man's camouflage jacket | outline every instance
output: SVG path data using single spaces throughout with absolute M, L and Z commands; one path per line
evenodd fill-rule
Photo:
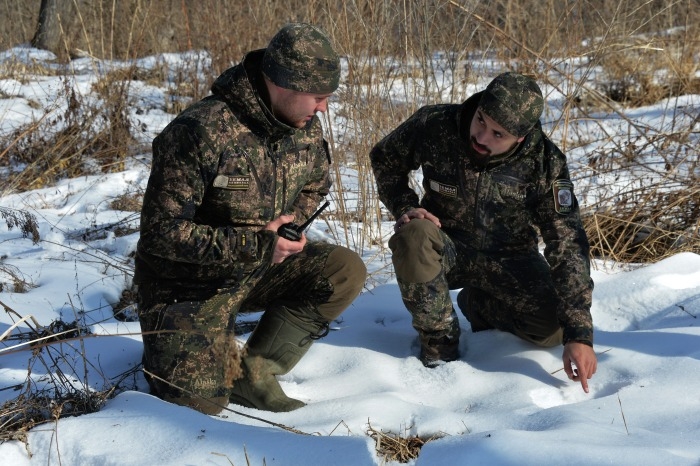
M 565 337 L 574 336 L 587 343 L 592 343 L 592 323 L 590 312 L 593 283 L 590 277 L 589 244 L 581 222 L 578 203 L 574 195 L 565 156 L 544 134 L 539 122 L 515 151 L 506 155 L 493 157 L 485 165 L 468 155 L 469 127 L 480 97 L 479 92 L 460 104 L 443 104 L 423 107 L 378 143 L 371 152 L 371 160 L 381 200 L 396 219 L 411 208 L 422 207 L 439 218 L 443 229 L 452 239 L 493 259 L 538 251 L 538 231 L 545 244 L 544 255 L 550 266 L 552 277 L 564 306 L 558 313 Z M 420 168 L 422 172 L 422 196 L 409 186 L 410 173 Z M 555 195 L 568 195 L 570 199 L 556 199 Z
M 314 212 L 322 198 L 327 195 L 331 184 L 329 174 L 330 157 L 319 118 L 315 117 L 302 129 L 291 128 L 275 119 L 256 90 L 261 87 L 251 84 L 262 80 L 259 67 L 264 49 L 248 53 L 240 64 L 227 70 L 213 83 L 212 94 L 183 111 L 154 139 L 152 168 L 143 203 L 140 238 L 137 249 L 135 282 L 150 285 L 174 297 L 191 298 L 200 290 L 209 295 L 219 289 L 229 287 L 271 260 L 276 234 L 262 228 L 281 214 L 294 213 L 296 222 L 302 223 Z

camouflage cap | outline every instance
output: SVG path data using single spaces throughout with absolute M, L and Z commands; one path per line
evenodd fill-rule
M 293 23 L 285 26 L 273 37 L 266 49 L 262 64 L 262 71 L 274 84 L 280 87 L 297 91 L 318 94 L 326 94 L 334 92 L 338 88 L 340 75 L 340 63 L 338 54 L 334 50 L 329 39 L 318 27 L 304 23 Z
M 544 101 L 540 87 L 533 79 L 514 72 L 507 72 L 499 75 L 491 81 L 481 96 L 479 105 L 483 112 L 514 136 L 521 137 L 526 135 L 538 121 L 544 108 Z

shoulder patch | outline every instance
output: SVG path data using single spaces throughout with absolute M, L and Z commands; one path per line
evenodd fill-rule
M 560 214 L 569 214 L 573 209 L 573 183 L 569 180 L 562 179 L 554 181 L 552 190 L 554 195 L 555 211 Z

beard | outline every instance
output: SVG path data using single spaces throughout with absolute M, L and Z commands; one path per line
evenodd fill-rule
M 473 136 L 471 138 L 470 137 L 472 146 L 477 154 L 481 156 L 490 156 L 491 154 L 491 150 L 486 146 L 479 144 Z

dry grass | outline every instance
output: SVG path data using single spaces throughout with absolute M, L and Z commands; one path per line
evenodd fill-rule
M 29 212 L 3 207 L 0 206 L 0 215 L 9 230 L 17 228 L 21 231 L 23 238 L 30 238 L 36 245 L 40 240 L 40 234 L 38 230 L 38 225 L 35 216 Z M 29 279 L 25 278 L 20 270 L 10 264 L 5 264 L 0 257 L 0 291 L 9 291 L 17 293 L 23 293 L 34 287 Z
M 134 376 L 134 370 L 122 374 L 107 384 L 105 390 L 94 390 L 89 387 L 88 382 L 76 375 L 84 372 L 87 362 L 84 354 L 76 362 L 74 351 L 66 351 L 62 344 L 81 343 L 83 338 L 90 335 L 89 329 L 78 322 L 66 323 L 58 319 L 47 326 L 42 326 L 31 316 L 23 317 L 4 303 L 0 302 L 5 312 L 16 317 L 15 324 L 0 336 L 0 341 L 9 342 L 16 348 L 27 346 L 32 352 L 26 380 L 24 383 L 2 388 L 18 392 L 17 396 L 0 406 L 0 443 L 10 440 L 18 440 L 27 443 L 27 432 L 36 426 L 56 421 L 61 418 L 97 412 L 110 397 L 126 388 L 126 381 Z M 21 324 L 29 330 L 12 333 Z M 34 377 L 34 373 L 43 374 L 43 377 Z
M 609 259 L 621 262 L 647 263 L 654 262 L 680 252 L 700 253 L 700 162 L 697 153 L 699 118 L 679 106 L 674 117 L 664 124 L 664 128 L 647 126 L 627 119 L 629 135 L 608 135 L 603 149 L 590 152 L 587 163 L 579 168 L 577 174 L 578 182 L 599 193 L 583 210 L 582 214 L 594 257 Z
M 605 258 L 624 263 L 644 263 L 653 262 L 681 252 L 689 252 L 700 253 L 700 231 L 698 223 L 700 216 L 700 191 L 696 184 L 694 188 L 668 192 L 664 189 L 653 189 L 639 201 L 611 209 L 587 213 L 584 217 L 586 229 L 594 256 Z
M 28 212 L 4 207 L 0 207 L 0 216 L 5 222 L 8 229 L 19 228 L 24 238 L 29 238 L 36 244 L 40 239 L 36 217 L 32 214 Z
M 0 141 L 0 166 L 6 167 L 3 194 L 40 188 L 50 185 L 61 179 L 102 172 L 123 171 L 126 157 L 134 155 L 139 148 L 132 134 L 132 124 L 127 114 L 129 80 L 112 79 L 107 83 L 100 81 L 96 86 L 98 100 L 92 101 L 78 94 L 67 75 L 62 89 L 56 97 L 56 109 L 48 109 L 40 120 L 18 128 Z M 21 171 L 13 170 L 16 166 L 24 167 Z M 54 112 L 59 108 L 63 109 L 62 113 Z
M 418 458 L 421 449 L 426 443 L 443 437 L 443 434 L 439 434 L 433 435 L 427 438 L 423 438 L 405 433 L 403 435 L 378 430 L 369 425 L 367 431 L 367 435 L 375 441 L 375 449 L 379 457 L 385 462 L 394 462 L 407 463 Z

